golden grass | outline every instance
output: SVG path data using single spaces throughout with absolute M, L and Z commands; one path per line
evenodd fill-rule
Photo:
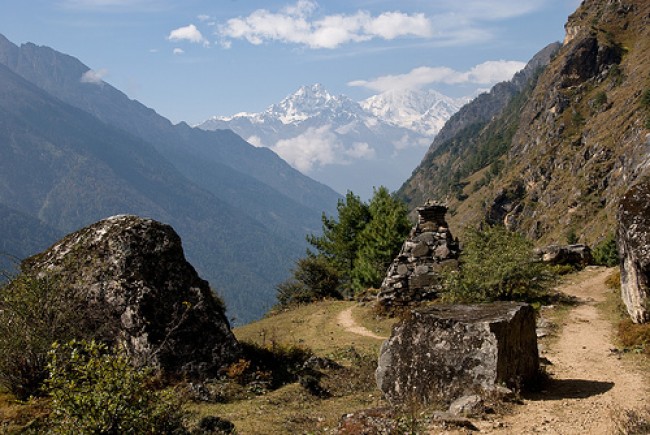
M 345 330 L 339 323 L 338 318 L 341 312 L 348 308 L 353 307 L 353 316 L 358 323 L 379 335 L 388 336 L 395 319 L 377 319 L 373 316 L 371 307 L 359 307 L 355 302 L 343 301 L 324 301 L 316 303 L 297 307 L 274 314 L 259 321 L 237 328 L 233 330 L 238 340 L 264 345 L 273 342 L 310 348 L 316 355 L 330 357 L 341 349 L 352 346 L 362 353 L 378 353 L 382 340 L 361 336 Z
M 395 319 L 378 318 L 370 306 L 359 307 L 355 302 L 339 301 L 324 301 L 313 304 L 300 306 L 274 314 L 259 321 L 233 329 L 238 340 L 265 346 L 276 344 L 284 346 L 298 346 L 312 350 L 316 356 L 329 358 L 340 364 L 342 368 L 320 370 L 323 374 L 319 384 L 329 392 L 329 397 L 318 397 L 311 394 L 297 382 L 286 385 L 276 390 L 242 400 L 215 404 L 195 403 L 188 406 L 196 421 L 205 416 L 216 415 L 234 422 L 239 434 L 258 434 L 325 433 L 334 431 L 342 415 L 364 409 L 387 405 L 376 387 L 374 375 L 378 353 L 382 340 L 362 336 L 346 331 L 339 321 L 339 314 L 352 306 L 354 321 L 379 335 L 388 336 Z

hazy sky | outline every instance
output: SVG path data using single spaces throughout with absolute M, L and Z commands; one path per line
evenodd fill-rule
M 331 92 L 359 99 L 396 87 L 434 88 L 451 96 L 464 96 L 508 77 L 547 43 L 563 39 L 565 18 L 579 5 L 579 0 L 319 0 L 178 0 L 0 0 L 0 32 L 15 43 L 34 42 L 77 57 L 94 71 L 84 79 L 106 81 L 175 122 L 198 123 L 213 115 L 228 115 L 242 111 L 260 111 L 303 86 L 321 82 Z

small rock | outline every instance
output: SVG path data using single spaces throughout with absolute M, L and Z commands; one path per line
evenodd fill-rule
M 449 407 L 449 413 L 453 415 L 460 416 L 476 416 L 482 414 L 484 411 L 484 403 L 482 398 L 478 395 L 468 395 L 455 400 Z

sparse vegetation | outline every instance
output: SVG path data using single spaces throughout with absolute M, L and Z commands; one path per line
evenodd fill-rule
M 502 300 L 515 300 L 532 302 L 543 300 L 548 297 L 547 289 L 554 280 L 555 276 L 551 269 L 544 264 L 533 259 L 532 246 L 523 236 L 509 231 L 501 226 L 491 226 L 485 225 L 480 229 L 469 229 L 465 232 L 464 249 L 461 255 L 461 266 L 459 271 L 448 273 L 445 284 L 447 292 L 445 298 L 454 302 L 482 302 Z
M 593 100 L 593 107 L 597 110 L 599 110 L 605 106 L 608 102 L 607 94 L 603 91 L 597 93 Z
M 632 410 L 625 410 L 616 418 L 617 433 L 621 435 L 647 435 L 650 431 L 650 408 L 646 408 L 640 411 Z
M 593 260 L 596 265 L 611 267 L 615 266 L 619 264 L 618 251 L 616 244 L 616 236 L 612 233 L 595 246 L 592 251 Z
M 628 318 L 626 318 L 620 322 L 618 326 L 618 337 L 620 342 L 623 347 L 637 353 L 643 353 L 650 356 L 650 324 L 635 324 Z
M 108 314 L 100 307 L 87 301 L 76 292 L 66 287 L 61 287 L 49 278 L 36 278 L 23 274 L 0 289 L 0 385 L 8 390 L 21 400 L 39 394 L 42 382 L 47 376 L 47 355 L 53 342 L 102 336 L 101 325 L 107 324 L 103 320 Z
M 49 354 L 48 370 L 50 374 L 46 382 L 45 390 L 51 397 L 51 413 L 46 421 L 52 433 L 108 434 L 121 433 L 156 434 L 161 433 L 184 433 L 183 420 L 184 416 L 179 395 L 167 390 L 155 391 L 153 387 L 153 372 L 148 369 L 135 369 L 126 356 L 111 353 L 106 345 L 92 341 L 72 341 L 64 344 L 55 344 Z

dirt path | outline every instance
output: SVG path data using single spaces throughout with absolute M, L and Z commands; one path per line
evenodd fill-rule
M 526 398 L 515 414 L 506 417 L 499 422 L 479 422 L 478 426 L 483 433 L 530 434 L 534 433 L 557 434 L 616 434 L 615 418 L 624 410 L 636 409 L 649 405 L 646 375 L 639 373 L 618 358 L 612 343 L 612 326 L 610 322 L 602 318 L 595 304 L 604 300 L 608 291 L 604 283 L 611 270 L 600 268 L 588 268 L 560 289 L 565 293 L 576 297 L 579 303 L 566 317 L 558 337 L 542 355 L 548 358 L 552 363 L 548 370 L 552 378 L 547 390 Z
M 340 312 L 337 318 L 337 324 L 349 332 L 359 335 L 376 339 L 383 340 L 387 339 L 389 337 L 383 337 L 376 334 L 364 327 L 357 324 L 353 318 L 352 313 L 354 306 L 352 306 Z

